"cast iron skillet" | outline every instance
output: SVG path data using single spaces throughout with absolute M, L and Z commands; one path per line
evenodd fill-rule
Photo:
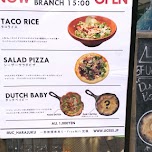
M 81 101 L 77 104 L 81 104 L 81 108 L 79 109 L 80 110 L 72 114 L 69 114 L 64 111 L 64 105 L 65 103 L 61 101 L 63 100 L 61 100 L 63 96 L 61 97 L 60 97 L 53 92 L 49 92 L 49 95 L 56 98 L 60 101 L 60 108 L 65 115 L 72 116 L 77 116 L 81 114 L 84 107 L 84 105 L 82 101 Z M 72 93 L 77 94 L 81 97 L 78 93 L 70 92 L 68 93 Z M 66 95 L 67 95 L 67 94 L 66 93 Z
M 89 90 L 85 90 L 86 94 L 87 94 L 95 98 L 96 102 L 95 105 L 96 109 L 99 113 L 99 114 L 107 116 L 112 115 L 118 110 L 119 106 L 119 100 L 115 94 L 107 93 L 102 94 L 100 95 L 96 95 Z M 100 98 L 105 98 L 107 96 L 113 96 L 115 99 L 116 103 L 116 107 L 112 107 L 110 99 L 109 101 L 108 99 L 104 101 L 103 108 L 99 107 L 100 106 L 99 102 L 100 104 Z M 103 109 L 103 112 L 102 112 L 98 109 Z M 110 111 L 111 110 L 113 111 Z

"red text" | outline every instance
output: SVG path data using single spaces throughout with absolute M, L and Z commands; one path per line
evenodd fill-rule
M 28 3 L 28 0 L 0 0 L 5 3 L 6 2 L 13 3 L 19 1 L 21 3 L 26 2 L 24 3 Z
M 127 4 L 128 2 L 128 0 L 95 0 L 97 4 L 111 4 L 109 3 L 114 4 Z

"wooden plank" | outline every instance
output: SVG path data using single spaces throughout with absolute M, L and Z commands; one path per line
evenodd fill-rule
M 5 141 L 0 139 L 0 152 L 6 152 L 6 145 Z

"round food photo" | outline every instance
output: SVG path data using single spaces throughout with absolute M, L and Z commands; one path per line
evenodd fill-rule
M 152 111 L 149 111 L 144 114 L 143 115 L 139 120 L 137 126 L 137 131 L 140 138 L 143 142 L 151 146 L 152 146 Z
M 90 47 L 94 47 L 99 45 L 104 42 L 113 37 L 114 34 L 116 33 L 117 27 L 115 23 L 115 22 L 108 18 L 100 16 L 84 16 L 75 19 L 69 23 L 68 28 L 68 32 L 72 38 L 73 37 L 75 40 L 79 41 L 86 46 Z
M 105 93 L 100 95 L 96 95 L 92 92 L 89 90 L 84 91 L 87 92 L 85 93 L 93 97 L 94 97 L 96 102 L 95 103 L 96 110 L 97 110 L 99 114 L 106 116 L 108 116 L 112 115 L 118 110 L 119 106 L 119 101 L 118 97 L 114 94 L 110 93 Z
M 82 81 L 89 84 L 94 84 L 99 82 L 105 79 L 107 76 L 109 72 L 109 65 L 107 60 L 106 59 L 106 58 L 99 54 L 95 53 L 87 53 L 89 54 L 85 54 L 80 57 L 77 61 L 75 65 L 75 73 L 78 78 Z
M 63 113 L 68 116 L 77 116 L 81 114 L 83 109 L 84 109 L 84 104 L 81 100 L 81 96 L 77 93 L 73 92 L 69 92 L 65 95 L 64 95 L 61 97 L 60 97 L 53 92 L 49 92 L 49 95 L 56 98 L 60 101 L 60 108 Z

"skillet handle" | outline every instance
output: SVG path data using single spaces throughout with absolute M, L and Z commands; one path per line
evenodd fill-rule
M 97 96 L 97 95 L 94 94 L 94 93 L 87 89 L 86 91 L 85 89 L 86 94 L 87 94 L 95 98 L 96 100 Z
M 53 92 L 49 92 L 49 95 L 56 98 L 60 100 L 62 98 L 60 97 Z

